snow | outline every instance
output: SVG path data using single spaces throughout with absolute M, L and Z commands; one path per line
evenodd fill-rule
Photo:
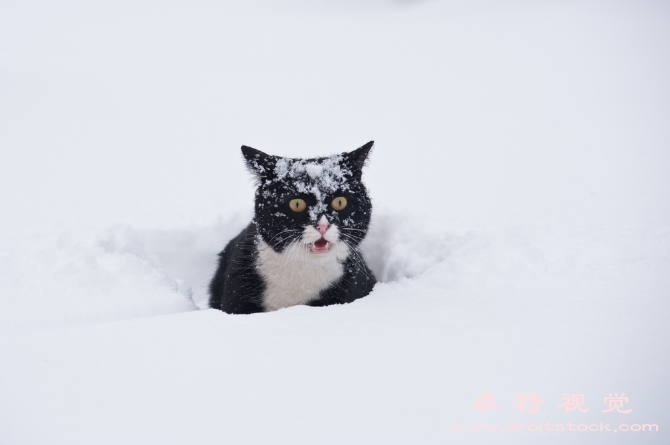
M 150 0 L 96 4 L 69 0 L 56 4 L 31 0 L 0 5 L 0 444 L 419 443 L 668 443 L 670 303 L 670 131 L 670 36 L 668 3 L 655 1 L 511 2 L 416 1 L 302 2 L 157 3 Z M 348 305 L 314 308 L 301 306 L 246 317 L 207 309 L 207 285 L 216 267 L 216 254 L 251 220 L 255 187 L 239 150 L 242 143 L 279 156 L 311 158 L 350 151 L 373 138 L 376 142 L 363 176 L 374 203 L 372 231 L 364 243 L 366 258 L 380 282 L 369 296 Z M 454 424 L 536 424 L 658 424 L 659 432 L 452 431 Z M 545 400 L 535 415 L 513 407 L 517 394 L 535 392 Z M 632 413 L 605 412 L 604 396 L 624 392 Z M 584 394 L 587 413 L 559 409 L 563 394 Z M 494 395 L 499 410 L 483 413 L 471 407 L 484 392 Z
M 3 291 L 3 309 L 0 318 L 3 328 L 60 327 L 75 324 L 100 322 L 180 312 L 197 309 L 191 298 L 191 291 L 183 281 L 171 277 L 159 266 L 155 257 L 146 251 L 144 243 L 137 232 L 127 227 L 112 227 L 93 242 L 74 241 L 71 235 L 61 235 L 57 240 L 44 240 L 37 245 L 33 243 L 22 243 L 19 250 L 3 254 L 1 258 L 3 272 L 0 281 Z
M 343 155 L 330 155 L 320 159 L 312 160 L 285 158 L 284 157 L 277 159 L 274 171 L 275 178 L 266 182 L 269 186 L 274 182 L 281 183 L 290 182 L 292 188 L 303 194 L 313 195 L 317 200 L 316 204 L 308 210 L 310 220 L 315 221 L 321 213 L 325 212 L 328 206 L 324 201 L 323 191 L 331 193 L 341 190 L 343 191 L 350 190 L 346 175 L 352 175 L 351 171 L 342 168 Z M 263 191 L 265 198 L 269 191 Z M 253 168 L 263 167 L 255 164 Z

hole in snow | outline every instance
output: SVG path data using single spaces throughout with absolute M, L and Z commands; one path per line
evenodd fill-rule
M 171 231 L 145 231 L 140 233 L 145 245 L 141 248 L 135 247 L 139 254 L 163 269 L 177 281 L 191 288 L 193 299 L 200 308 L 207 308 L 208 285 L 217 267 L 219 253 L 231 239 L 235 237 L 249 222 L 248 215 L 237 215 L 225 221 L 220 221 L 211 226 Z M 418 276 L 434 265 L 446 259 L 463 242 L 463 238 L 435 229 L 431 230 L 420 223 L 408 220 L 388 212 L 378 211 L 375 215 L 370 231 L 360 247 L 366 260 L 379 282 L 389 282 L 404 278 L 410 278 Z

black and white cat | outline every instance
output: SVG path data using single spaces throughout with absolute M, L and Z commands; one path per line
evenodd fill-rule
M 247 146 L 241 148 L 249 169 L 257 179 L 255 198 L 255 215 L 251 223 L 227 245 L 220 255 L 219 266 L 210 284 L 210 306 L 228 313 L 242 314 L 276 310 L 295 305 L 321 306 L 351 302 L 370 293 L 376 281 L 357 248 L 368 231 L 371 215 L 371 201 L 361 180 L 363 166 L 373 145 L 372 141 L 352 152 L 312 159 L 295 159 L 269 155 Z

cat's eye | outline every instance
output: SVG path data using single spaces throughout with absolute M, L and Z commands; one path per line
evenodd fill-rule
M 347 199 L 344 197 L 337 197 L 332 201 L 331 205 L 335 210 L 339 211 L 344 209 L 347 205 Z
M 289 202 L 289 204 L 290 208 L 295 212 L 303 212 L 306 208 L 306 202 L 302 199 L 294 199 Z

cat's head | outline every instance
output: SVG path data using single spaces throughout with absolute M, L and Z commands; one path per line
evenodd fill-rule
M 288 248 L 300 250 L 304 258 L 320 258 L 334 255 L 341 259 L 360 243 L 368 230 L 372 209 L 370 199 L 361 179 L 363 166 L 373 145 L 372 141 L 353 151 L 325 157 L 306 159 L 288 158 L 270 155 L 243 145 L 242 151 L 249 169 L 255 176 L 257 185 L 255 197 L 255 222 L 262 240 L 278 253 L 282 253 Z

